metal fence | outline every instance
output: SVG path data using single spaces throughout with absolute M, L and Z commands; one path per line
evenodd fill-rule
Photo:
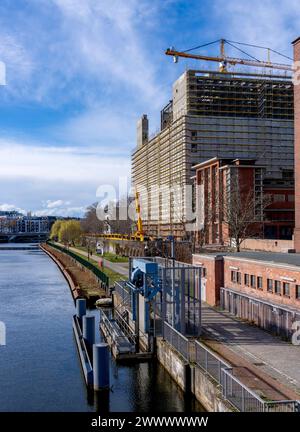
M 104 283 L 107 288 L 109 287 L 109 277 L 103 272 L 99 269 L 93 264 L 88 261 L 75 253 L 63 247 L 51 242 L 48 242 L 49 245 L 64 253 L 65 253 L 85 267 L 92 271 L 97 278 L 101 280 L 100 281 Z
M 190 359 L 190 347 L 189 340 L 170 325 L 166 322 L 164 322 L 163 327 L 163 338 L 172 345 L 175 350 L 178 351 L 188 362 Z
M 300 412 L 300 402 L 294 400 L 266 401 L 260 397 L 246 386 L 232 374 L 232 368 L 226 369 L 221 368 L 222 378 L 222 390 L 224 398 L 228 400 L 241 412 Z
M 195 341 L 195 363 L 207 372 L 218 384 L 222 384 L 222 368 L 230 368 L 230 365 L 223 360 L 206 347 L 206 346 L 198 341 Z
M 120 298 L 122 306 L 126 307 L 130 312 L 132 309 L 131 300 L 131 296 L 128 288 L 127 285 L 126 281 L 117 281 L 119 282 L 115 282 L 115 286 L 114 287 L 115 291 L 118 295 Z
M 189 362 L 194 362 L 210 376 L 216 383 L 220 385 L 224 399 L 228 400 L 236 409 L 242 412 L 300 412 L 300 401 L 293 400 L 267 401 L 263 399 L 245 385 L 237 378 L 233 375 L 233 371 L 232 367 L 202 343 L 193 339 L 188 339 L 166 322 L 164 322 L 163 329 L 163 338 Z

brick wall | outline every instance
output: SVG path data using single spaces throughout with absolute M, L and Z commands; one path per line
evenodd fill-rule
M 295 176 L 295 219 L 294 242 L 294 247 L 298 253 L 300 250 L 300 82 L 298 85 L 294 85 L 294 136 Z M 293 42 L 294 48 L 294 61 L 300 61 L 300 37 Z
M 299 268 L 281 264 L 254 261 L 246 259 L 228 257 L 224 256 L 224 287 L 233 289 L 270 302 L 289 306 L 300 309 L 300 299 L 296 297 L 296 285 L 300 285 L 300 275 Z M 275 293 L 275 281 L 278 281 L 280 285 L 280 293 Z M 232 272 L 239 273 L 239 280 L 233 281 L 232 278 Z M 289 285 L 289 295 L 284 295 L 284 283 Z M 272 292 L 268 291 L 268 279 L 272 281 Z M 254 283 L 255 287 L 251 287 L 251 275 L 254 279 Z M 249 275 L 249 282 L 246 284 L 245 275 Z M 258 277 L 261 278 L 260 282 L 263 286 L 259 287 Z M 238 279 L 236 274 L 235 277 Z
M 200 266 L 204 268 L 204 275 L 201 282 L 206 285 L 206 302 L 213 306 L 218 305 L 220 300 L 220 287 L 223 286 L 223 257 L 217 255 L 197 254 L 193 256 L 193 265 Z

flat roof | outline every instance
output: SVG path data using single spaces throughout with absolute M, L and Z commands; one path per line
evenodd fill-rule
M 286 265 L 300 267 L 300 253 L 280 253 L 274 252 L 252 251 L 243 251 L 239 252 L 226 252 L 222 253 L 222 252 L 211 253 L 203 252 L 203 254 L 199 253 L 194 255 L 202 255 L 219 256 L 245 259 L 259 261 L 267 262 Z
M 252 251 L 242 251 L 240 252 L 232 253 L 228 253 L 228 256 L 233 256 L 237 258 L 238 257 L 254 260 L 272 262 L 280 264 L 285 264 L 297 266 L 300 266 L 300 253 L 284 253 L 274 252 Z

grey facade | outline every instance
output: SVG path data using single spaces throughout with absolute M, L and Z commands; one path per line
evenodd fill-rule
M 141 189 L 142 208 L 145 227 L 149 234 L 165 236 L 172 234 L 181 237 L 185 230 L 187 209 L 184 186 L 192 184 L 193 166 L 214 157 L 231 158 L 248 158 L 255 159 L 257 164 L 265 166 L 265 180 L 271 180 L 281 184 L 292 177 L 294 160 L 293 151 L 294 128 L 293 123 L 293 87 L 290 79 L 260 75 L 223 73 L 188 70 L 173 84 L 173 99 L 161 112 L 161 131 L 151 140 L 145 140 L 143 144 L 136 148 L 132 155 L 132 181 L 134 186 Z M 144 192 L 154 186 L 160 188 L 177 185 L 182 188 L 181 200 L 159 193 L 150 195 Z

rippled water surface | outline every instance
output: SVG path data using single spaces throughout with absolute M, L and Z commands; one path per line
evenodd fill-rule
M 117 365 L 111 358 L 111 379 L 112 389 L 108 395 L 102 394 L 95 398 L 93 394 L 87 394 L 85 383 L 82 375 L 73 335 L 71 319 L 74 312 L 74 304 L 67 284 L 63 276 L 51 259 L 39 250 L 0 250 L 0 320 L 6 324 L 6 346 L 0 346 L 0 411 L 145 411 L 197 411 L 202 409 L 194 399 L 184 398 L 183 394 L 162 367 L 153 363 L 141 363 L 133 365 Z

